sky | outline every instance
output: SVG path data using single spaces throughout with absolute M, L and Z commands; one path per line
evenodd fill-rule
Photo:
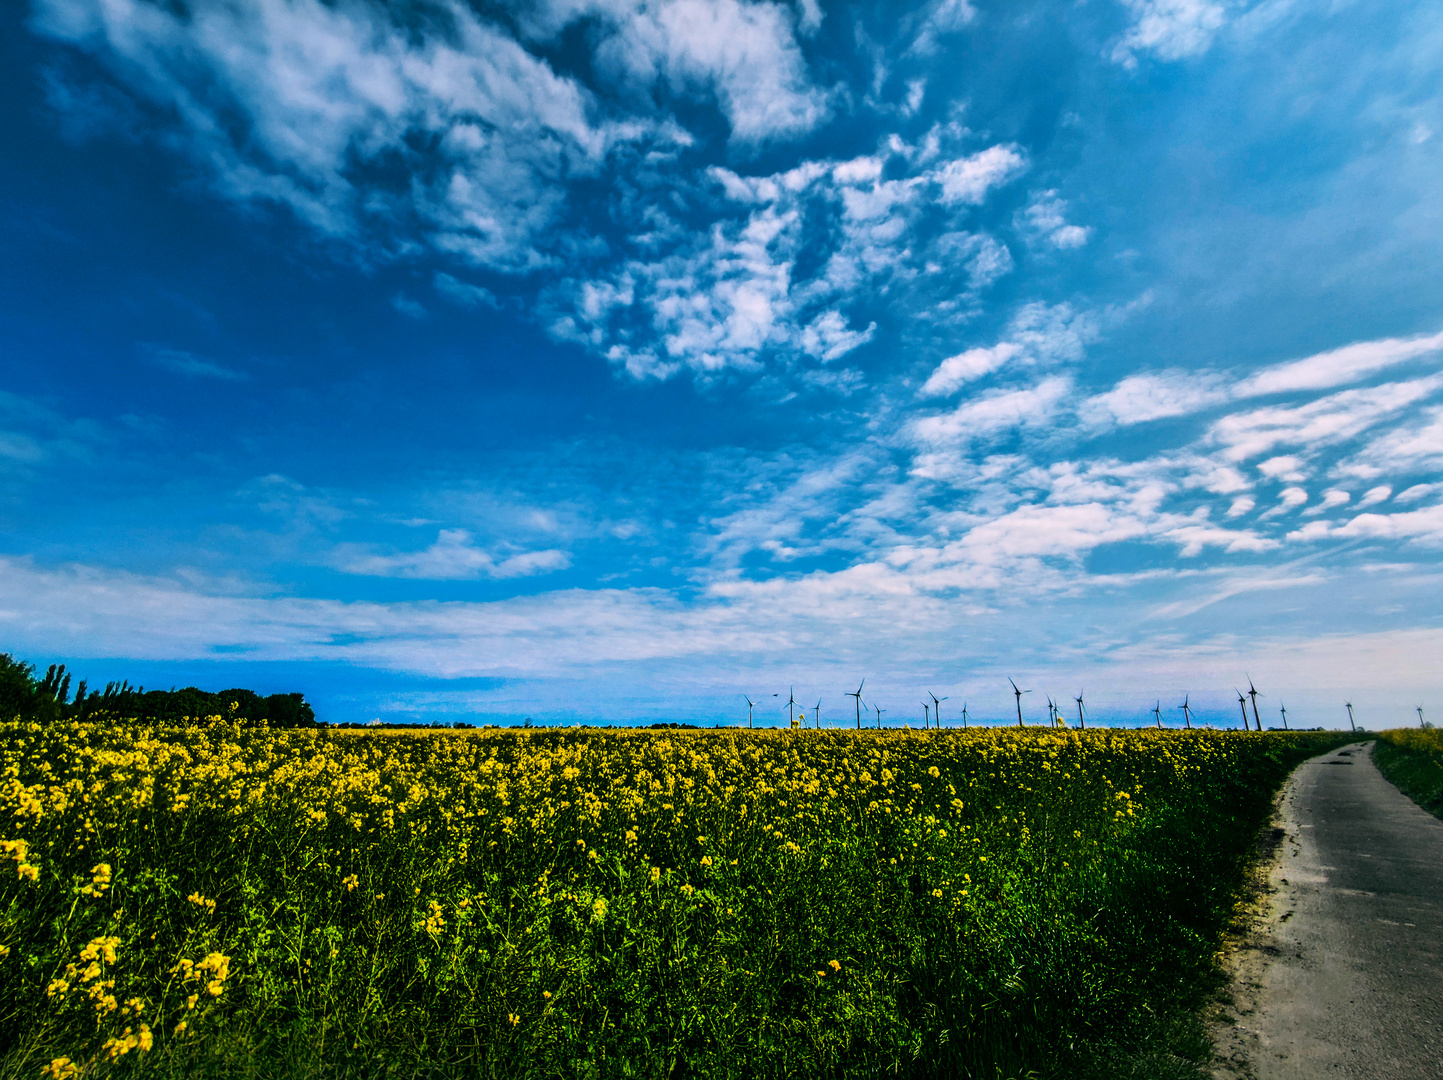
M 854 723 L 859 682 L 874 723 L 919 725 L 934 693 L 947 723 L 1016 721 L 1013 678 L 1028 722 L 1045 722 L 1048 697 L 1101 723 L 1181 722 L 1185 694 L 1199 722 L 1237 723 L 1237 689 L 1256 683 L 1264 724 L 1302 724 L 1396 726 L 1443 708 L 1443 6 L 1424 2 L 1129 0 L 819 4 L 818 0 L 405 0 L 26 0 L 0 8 L 0 652 L 103 681 L 304 692 L 325 721 L 744 722 L 748 694 L 771 725 L 790 692 L 825 724 Z

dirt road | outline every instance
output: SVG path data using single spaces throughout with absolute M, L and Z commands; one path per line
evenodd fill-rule
M 1443 822 L 1427 814 L 1388 783 L 1373 765 L 1368 744 L 1358 744 L 1304 763 L 1289 782 L 1281 803 L 1282 848 L 1256 925 L 1235 953 L 1230 1022 L 1215 1027 L 1218 1056 L 1216 1077 L 1264 1080 L 1317 1080 L 1334 1077 L 1386 1080 L 1440 1080 L 1443 1076 Z

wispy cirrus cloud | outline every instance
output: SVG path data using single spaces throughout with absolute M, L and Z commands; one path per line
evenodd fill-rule
M 249 380 L 250 375 L 184 350 L 160 346 L 149 346 L 144 350 L 148 359 L 157 366 L 186 377 L 208 379 L 226 382 L 243 382 Z
M 444 581 L 483 578 L 502 579 L 531 576 L 564 569 L 570 565 L 570 557 L 566 552 L 554 549 L 522 552 L 499 558 L 472 543 L 471 533 L 462 529 L 441 529 L 434 543 L 423 550 L 385 555 L 344 549 L 337 552 L 337 565 L 343 572 L 360 575 Z
M 940 205 L 958 204 L 959 224 L 971 206 L 1014 175 L 1021 159 L 1009 148 L 1000 146 L 918 167 L 904 145 L 842 162 L 807 160 L 782 173 L 749 177 L 715 166 L 706 175 L 724 198 L 705 233 L 669 229 L 666 255 L 628 259 L 599 279 L 563 281 L 548 291 L 546 305 L 556 311 L 551 333 L 587 346 L 636 377 L 667 377 L 683 369 L 706 375 L 729 370 L 758 370 L 770 357 L 833 361 L 870 340 L 873 328 L 849 317 L 875 290 L 914 279 L 942 249 L 964 249 L 974 287 L 983 288 L 1011 265 L 1004 249 L 989 237 L 949 229 L 938 236 L 920 226 Z M 818 235 L 808 214 L 830 210 L 838 223 L 826 235 Z M 805 254 L 816 269 L 804 276 L 796 271 Z M 890 167 L 906 168 L 908 174 L 888 180 L 883 171 Z M 1024 330 L 1042 341 L 1053 328 L 1037 327 Z
M 1151 53 L 1163 60 L 1179 60 L 1201 54 L 1209 48 L 1215 36 L 1226 20 L 1226 7 L 1215 0 L 1122 0 L 1134 19 L 1132 25 L 1112 49 L 1111 58 L 1127 67 L 1136 67 L 1138 54 Z
M 565 210 L 564 174 L 595 174 L 608 150 L 622 143 L 672 144 L 677 135 L 654 124 L 613 121 L 599 115 L 591 93 L 462 5 L 437 5 L 433 30 L 411 35 L 380 6 L 360 1 L 331 6 L 315 0 L 267 0 L 246 6 L 201 1 L 182 14 L 142 1 L 40 0 L 34 23 L 41 32 L 93 54 L 130 90 L 172 111 L 185 136 L 181 144 L 207 169 L 221 193 L 244 203 L 281 204 L 321 233 L 396 250 L 395 222 L 422 219 L 433 245 L 485 268 L 514 273 L 550 262 L 547 234 Z M 399 190 L 363 180 L 364 166 L 399 160 L 410 166 L 415 182 Z M 411 136 L 424 132 L 430 151 L 418 153 Z
M 1443 351 L 1443 333 L 1405 338 L 1391 338 L 1356 343 L 1294 361 L 1267 367 L 1240 382 L 1235 389 L 1236 397 L 1243 398 L 1298 391 L 1326 389 L 1357 381 L 1384 369 L 1424 356 Z

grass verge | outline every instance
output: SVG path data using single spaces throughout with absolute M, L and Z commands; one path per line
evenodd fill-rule
M 1380 733 L 1374 745 L 1374 760 L 1379 769 L 1388 780 L 1430 813 L 1443 819 L 1443 729 L 1399 729 Z

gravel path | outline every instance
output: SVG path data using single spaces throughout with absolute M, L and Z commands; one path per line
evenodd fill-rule
M 1224 1021 L 1213 1027 L 1219 1057 L 1214 1076 L 1231 1080 L 1319 1080 L 1334 1077 L 1398 1080 L 1443 1079 L 1443 822 L 1426 813 L 1384 779 L 1373 764 L 1369 744 L 1357 744 L 1304 763 L 1289 781 L 1280 802 L 1281 851 L 1254 926 L 1233 952 L 1232 1004 Z

